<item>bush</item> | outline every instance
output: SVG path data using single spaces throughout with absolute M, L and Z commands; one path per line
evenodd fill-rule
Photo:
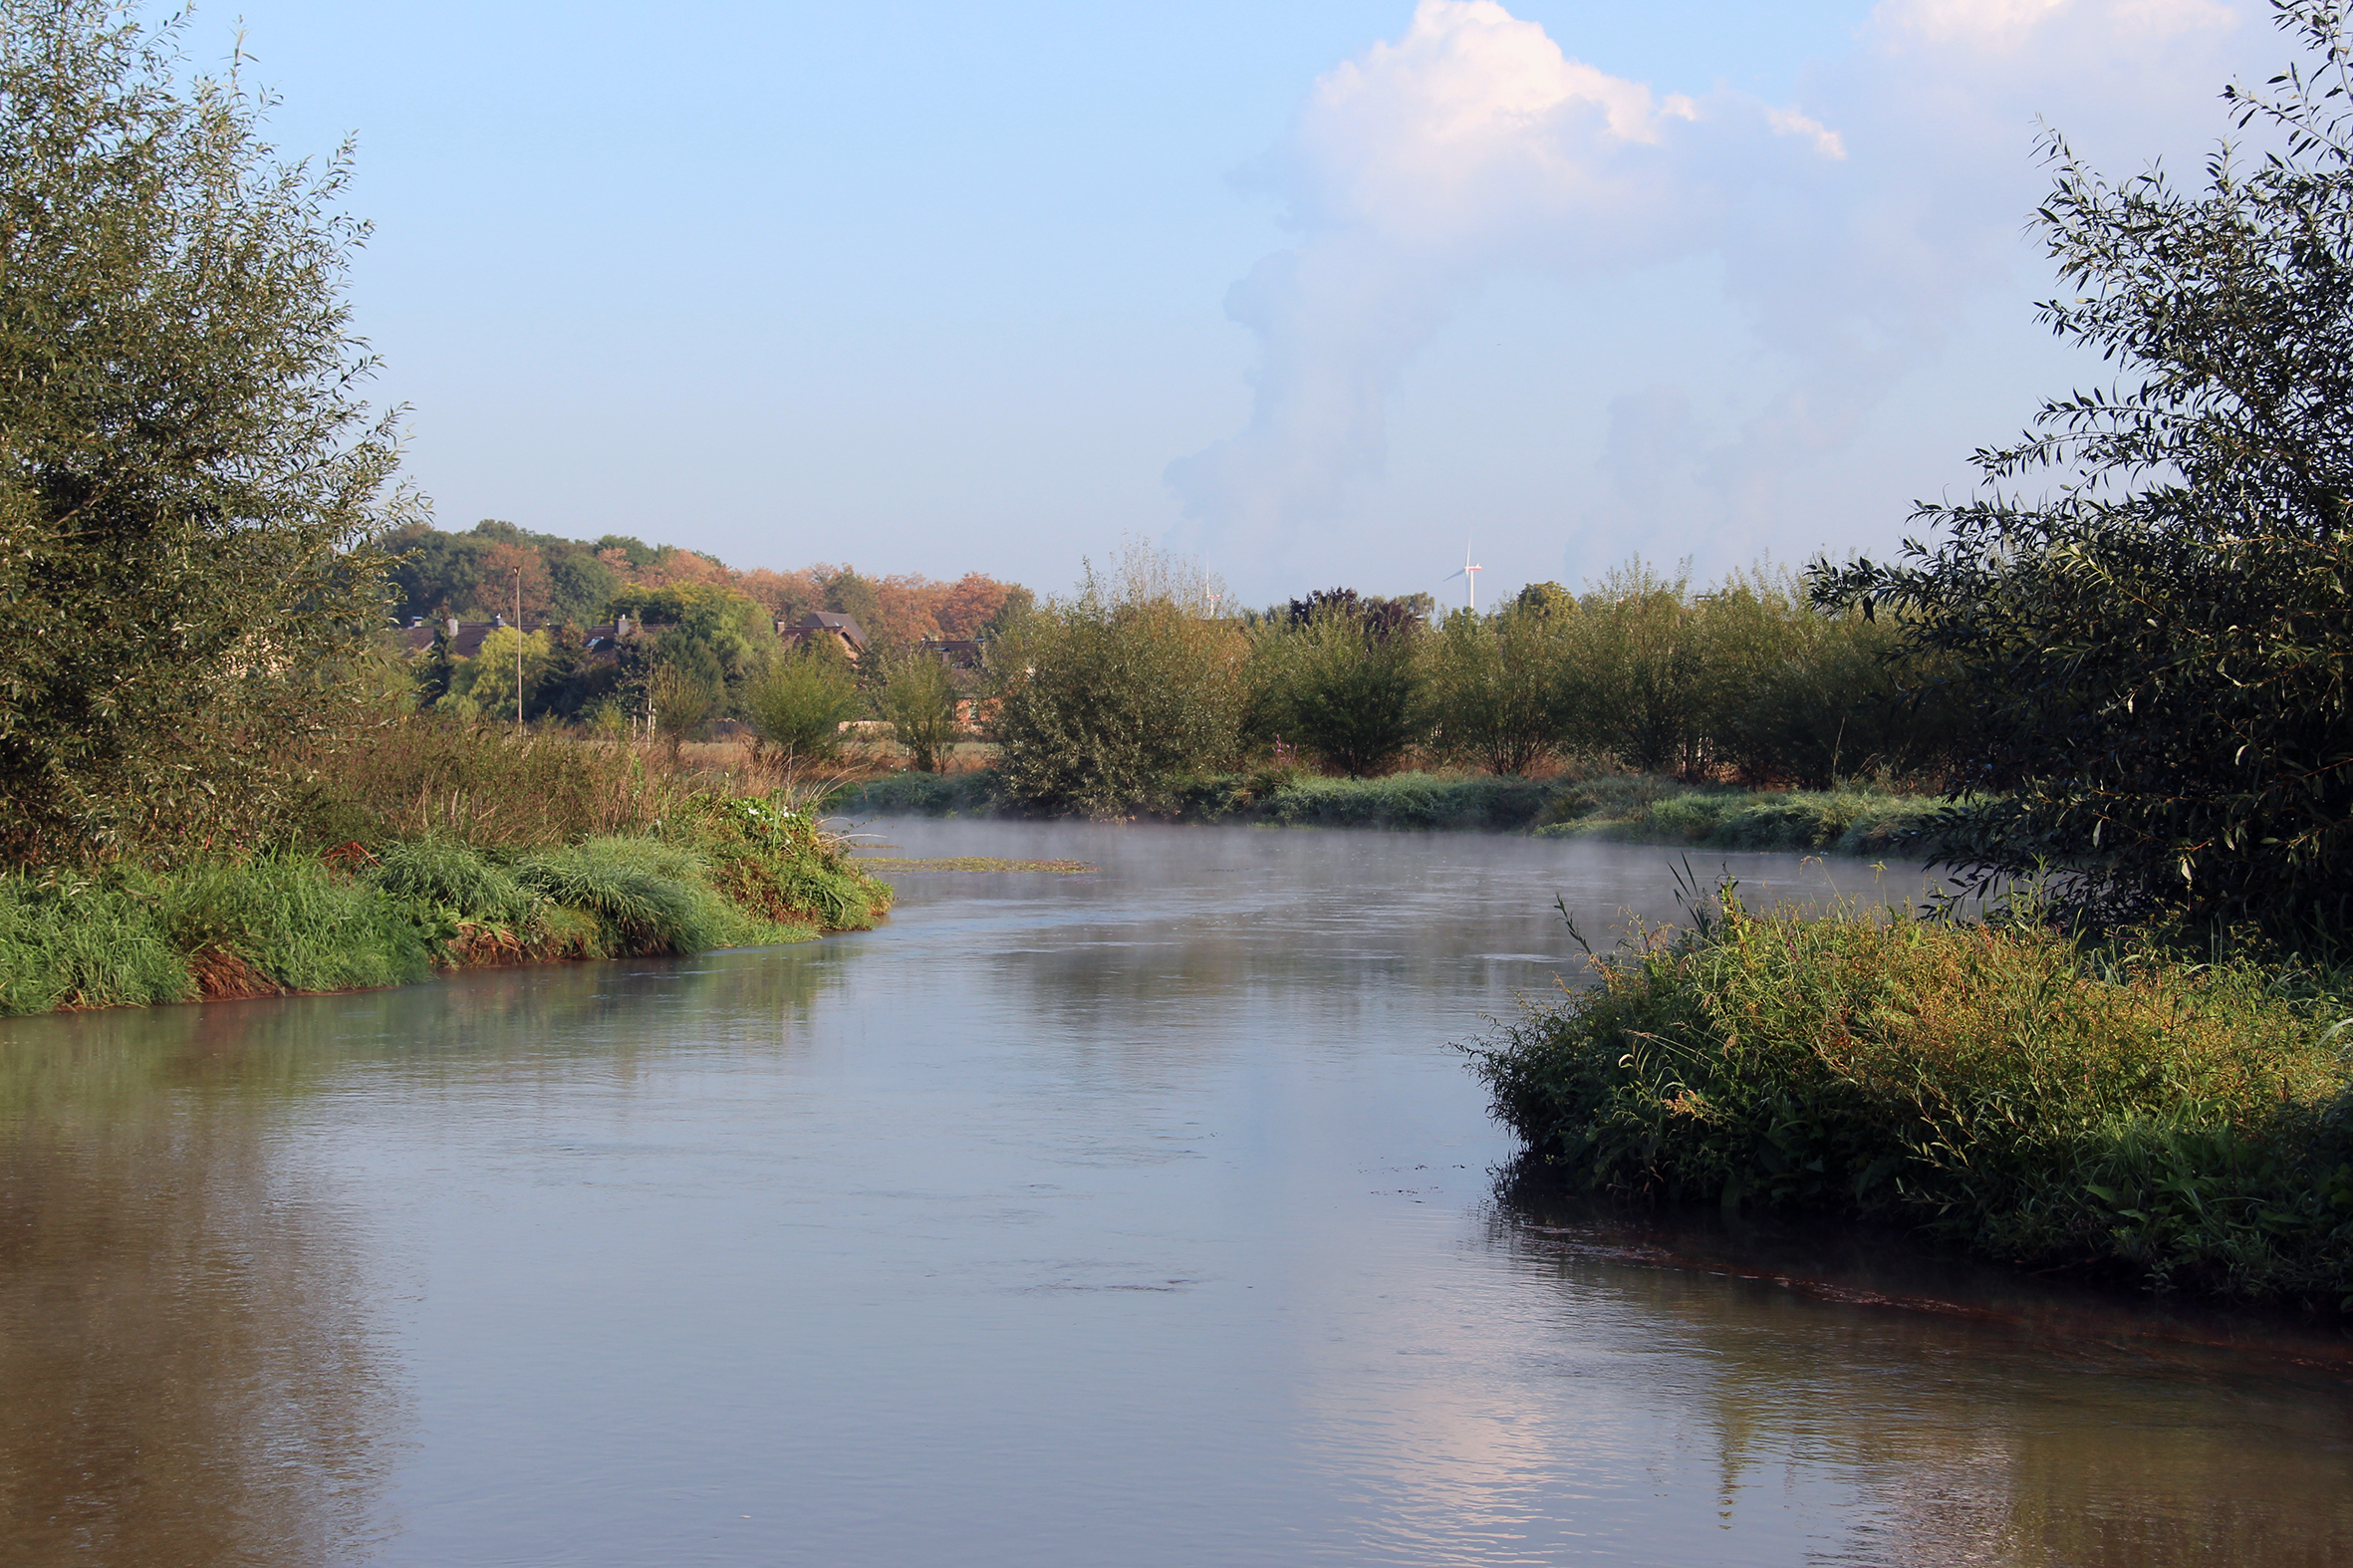
M 2342 1008 L 2299 994 L 2297 974 L 2242 961 L 2184 963 L 2151 942 L 2087 951 L 2044 929 L 1947 925 L 1902 917 L 1751 915 L 1730 899 L 1695 932 L 1605 965 L 1600 986 L 1528 1010 L 1471 1053 L 1502 1121 L 1571 1178 L 1597 1191 L 1837 1212 L 1897 1220 L 2012 1263 L 2093 1268 L 2145 1282 L 2252 1299 L 2353 1300 L 2353 1076 L 2329 1039 Z
M 1409 613 L 1387 617 L 1366 614 L 1367 604 L 1340 590 L 1294 606 L 1291 613 L 1263 628 L 1253 640 L 1248 667 L 1252 732 L 1272 740 L 1287 737 L 1327 764 L 1358 778 L 1392 768 L 1418 737 L 1425 724 L 1421 622 Z
M 781 753 L 787 762 L 827 762 L 840 752 L 840 724 L 859 713 L 859 701 L 855 675 L 832 638 L 813 639 L 773 659 L 762 673 L 747 683 L 740 697 L 740 708 L 759 742 Z
M 1209 600 L 1202 582 L 1161 557 L 1132 549 L 1116 582 L 1100 579 L 1089 565 L 1078 599 L 1041 610 L 991 650 L 991 670 L 1001 689 L 991 731 L 1000 748 L 999 776 L 1007 795 L 1041 812 L 1115 816 L 1166 804 L 1180 779 L 1230 768 L 1238 757 L 1246 696 L 1240 665 L 1248 651 L 1238 623 L 1205 614 Z

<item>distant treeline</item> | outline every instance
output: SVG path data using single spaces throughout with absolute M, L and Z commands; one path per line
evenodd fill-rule
M 468 532 L 450 533 L 415 524 L 391 536 L 385 548 L 402 558 L 392 572 L 398 618 L 481 620 L 513 615 L 518 576 L 525 622 L 585 626 L 608 621 L 624 592 L 695 585 L 729 590 L 762 606 L 774 620 L 795 620 L 814 610 L 852 616 L 877 642 L 891 647 L 934 638 L 973 639 L 1011 604 L 1016 612 L 1029 607 L 1029 591 L 973 572 L 949 583 L 909 574 L 870 578 L 847 566 L 819 564 L 791 573 L 762 569 L 739 571 L 698 552 L 610 533 L 590 542 L 531 532 L 507 522 L 485 519 Z
M 406 664 L 416 706 L 467 719 L 518 715 L 530 719 L 575 722 L 612 734 L 647 721 L 676 740 L 720 718 L 742 718 L 789 750 L 828 749 L 836 724 L 874 708 L 904 712 L 908 728 L 952 729 L 958 693 L 934 659 L 910 656 L 924 640 L 985 638 L 1031 613 L 1029 591 L 974 573 L 948 583 L 907 574 L 871 579 L 846 566 L 817 565 L 799 572 L 738 571 L 699 553 L 612 534 L 587 542 L 530 532 L 488 519 L 462 535 L 410 526 L 390 539 L 395 617 L 436 623 L 435 640 Z M 813 610 L 850 616 L 871 640 L 855 670 L 835 639 L 818 639 L 796 653 L 776 631 Z M 466 657 L 436 626 L 446 619 L 478 622 L 515 614 L 518 589 L 523 627 L 492 630 Z M 656 635 L 591 646 L 587 630 L 623 615 L 654 627 Z
M 1004 779 L 1013 794 L 1045 809 L 1114 812 L 1154 804 L 1191 777 L 1294 759 L 1356 777 L 1387 772 L 1410 760 L 1446 761 L 1515 776 L 1563 754 L 1610 761 L 1640 771 L 1817 788 L 1862 773 L 1941 775 L 1957 738 L 1954 718 L 1925 692 L 1930 672 L 1905 652 L 1893 618 L 1814 610 L 1795 581 L 1765 569 L 1735 573 L 1705 590 L 1635 561 L 1579 593 L 1536 583 L 1493 612 L 1434 614 L 1427 598 L 1381 599 L 1338 588 L 1240 619 L 1204 614 L 1209 595 L 1170 563 L 1135 556 L 1110 578 L 1090 577 L 1079 596 L 1026 618 L 991 652 Z

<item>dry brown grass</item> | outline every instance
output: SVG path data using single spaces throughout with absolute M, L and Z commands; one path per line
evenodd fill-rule
M 518 849 L 552 847 L 601 836 L 646 834 L 670 818 L 696 793 L 783 795 L 795 801 L 813 801 L 856 773 L 852 765 L 801 766 L 740 741 L 668 745 L 586 738 L 556 731 L 523 734 L 414 717 L 353 737 L 318 743 L 300 759 L 317 792 L 323 831 L 336 840 L 443 838 L 479 848 Z

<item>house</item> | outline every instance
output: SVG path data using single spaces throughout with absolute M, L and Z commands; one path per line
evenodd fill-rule
M 870 639 L 864 630 L 852 617 L 826 612 L 809 612 L 793 623 L 776 622 L 777 635 L 788 645 L 802 646 L 814 637 L 835 638 L 852 662 L 858 661 L 869 646 Z
M 921 651 L 938 657 L 952 670 L 978 670 L 982 665 L 986 639 L 925 639 L 918 645 Z
M 481 645 L 490 633 L 508 625 L 503 616 L 496 616 L 488 622 L 462 622 L 453 618 L 443 621 L 432 621 L 421 618 L 411 618 L 398 634 L 406 652 L 412 655 L 429 652 L 438 638 L 445 634 L 448 640 L 450 653 L 453 657 L 470 658 L 478 654 Z M 548 629 L 546 623 L 532 624 L 526 620 L 523 628 L 526 633 Z
M 439 621 L 413 617 L 397 632 L 406 653 L 414 656 L 429 652 L 438 638 L 446 635 L 451 656 L 461 658 L 477 657 L 483 641 L 494 631 L 509 625 L 502 615 L 485 622 L 462 622 L 453 618 Z M 583 645 L 592 657 L 610 659 L 617 656 L 622 645 L 658 637 L 665 627 L 645 625 L 624 614 L 611 624 L 584 629 Z M 555 623 L 544 620 L 535 622 L 527 618 L 521 625 L 526 634 L 557 631 Z

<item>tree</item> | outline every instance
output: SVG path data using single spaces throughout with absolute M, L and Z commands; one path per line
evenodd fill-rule
M 1966 860 L 1987 880 L 2052 860 L 2078 869 L 2077 896 L 2112 915 L 2171 906 L 2206 915 L 2344 925 L 2353 907 L 2353 75 L 2337 7 L 2296 0 L 2275 8 L 2309 53 L 2262 90 L 2224 90 L 2235 127 L 2261 126 L 2278 150 L 2242 165 L 2226 144 L 2206 163 L 2204 189 L 2184 192 L 2158 169 L 2113 185 L 2083 164 L 2055 132 L 2045 142 L 2056 185 L 2037 219 L 2065 286 L 2039 318 L 2120 369 L 2117 385 L 2047 400 L 2018 441 L 1976 454 L 1988 490 L 1963 504 L 1923 506 L 1915 516 L 1945 535 L 1935 546 L 1908 540 L 1900 563 L 1814 569 L 1821 601 L 1905 612 L 1912 646 L 1948 658 L 1971 728 L 1969 787 L 2009 793 L 1962 813 Z M 2001 488 L 2031 473 L 2050 476 L 2056 492 L 2031 501 Z
M 176 23 L 145 30 L 100 0 L 0 0 L 0 594 L 16 632 L 0 643 L 0 856 L 58 858 L 266 830 L 295 783 L 279 763 L 289 738 L 324 723 L 367 632 L 384 624 L 383 555 L 369 544 L 406 503 L 385 495 L 397 461 L 391 414 L 374 420 L 356 392 L 375 363 L 353 336 L 341 286 L 365 227 L 338 211 L 350 164 L 344 151 L 317 167 L 279 162 L 257 134 L 264 102 L 231 78 L 184 82 Z
M 486 721 L 513 723 L 517 717 L 517 665 L 520 653 L 525 716 L 544 709 L 536 694 L 550 671 L 555 650 L 550 634 L 544 629 L 525 634 L 510 626 L 494 629 L 484 637 L 475 655 L 464 662 L 451 687 L 473 702 Z
M 1570 619 L 1516 603 L 1486 617 L 1465 609 L 1449 614 L 1427 643 L 1428 704 L 1440 747 L 1452 755 L 1478 762 L 1497 774 L 1523 774 L 1557 745 L 1562 729 L 1561 689 L 1565 635 Z
M 834 639 L 812 639 L 795 649 L 788 649 L 772 660 L 764 671 L 746 684 L 739 705 L 759 742 L 782 753 L 787 763 L 828 760 L 839 751 L 841 723 L 857 714 L 860 704 L 854 673 Z
M 773 621 L 759 602 L 723 586 L 678 581 L 656 589 L 634 585 L 624 588 L 603 608 L 606 620 L 622 614 L 660 628 L 650 656 L 655 662 L 685 657 L 688 645 L 700 649 L 710 661 L 708 673 L 723 697 L 763 668 L 779 648 Z
M 1288 737 L 1330 765 L 1358 777 L 1386 771 L 1412 745 L 1423 724 L 1425 673 L 1420 657 L 1421 621 L 1410 608 L 1393 601 L 1362 599 L 1351 590 L 1333 590 L 1292 602 L 1288 614 L 1255 634 L 1250 664 L 1253 708 L 1252 729 L 1262 738 Z
M 654 713 L 655 723 L 674 757 L 683 742 L 694 735 L 720 713 L 726 694 L 714 660 L 697 645 L 689 644 L 654 662 L 648 678 L 647 691 Z
M 1000 747 L 1000 775 L 1011 794 L 1043 810 L 1111 816 L 1168 804 L 1183 778 L 1232 765 L 1238 753 L 1246 694 L 1240 671 L 1247 648 L 1237 623 L 1209 614 L 1211 584 L 1196 571 L 1141 546 L 1132 546 L 1108 578 L 1087 565 L 1078 597 L 1031 613 L 990 649 L 990 670 L 1000 694 L 991 730 Z
M 942 754 L 951 746 L 958 732 L 956 713 L 958 693 L 946 666 L 937 655 L 913 648 L 892 655 L 886 667 L 883 683 L 875 698 L 878 714 L 893 725 L 894 738 L 911 752 L 915 768 L 923 772 L 938 772 Z

